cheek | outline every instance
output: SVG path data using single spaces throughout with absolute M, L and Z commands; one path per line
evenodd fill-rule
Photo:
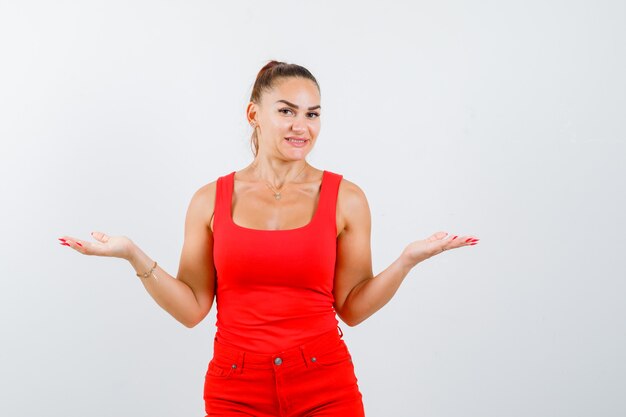
M 286 130 L 290 130 L 289 129 L 291 125 L 288 120 L 284 120 L 278 119 L 279 120 L 274 120 L 271 125 L 273 129 L 282 131 Z

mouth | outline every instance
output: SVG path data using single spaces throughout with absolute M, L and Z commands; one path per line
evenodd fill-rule
M 309 140 L 308 139 L 293 137 L 287 137 L 289 138 L 285 138 L 285 140 L 294 146 L 300 147 L 305 145 Z

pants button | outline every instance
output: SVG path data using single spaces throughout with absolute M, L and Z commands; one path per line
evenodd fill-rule
M 274 364 L 277 365 L 281 365 L 282 363 L 282 359 L 279 357 L 278 357 L 274 359 Z
M 312 362 L 316 362 L 317 358 L 316 360 L 316 357 L 312 357 L 311 360 Z

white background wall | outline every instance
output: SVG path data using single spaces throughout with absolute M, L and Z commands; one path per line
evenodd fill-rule
M 195 329 L 184 328 L 152 300 L 126 260 L 83 256 L 56 242 L 64 234 L 88 240 L 91 230 L 127 235 L 171 274 L 176 274 L 182 244 L 184 217 L 190 198 L 199 187 L 252 161 L 244 110 L 257 72 L 271 58 L 306 66 L 318 79 L 322 93 L 322 129 L 309 163 L 342 174 L 365 190 L 371 208 L 374 273 L 384 270 L 408 243 L 438 231 L 479 236 L 481 243 L 432 258 L 412 270 L 391 302 L 359 327 L 342 326 L 353 357 L 368 417 L 409 416 L 450 417 L 625 416 L 626 360 L 624 244 L 626 229 L 622 216 L 625 210 L 626 3 L 619 1 L 449 1 L 373 2 L 44 1 L 4 0 L 0 2 L 0 181 L 1 277 L 0 416 L 203 416 L 202 388 L 215 330 L 215 310 Z

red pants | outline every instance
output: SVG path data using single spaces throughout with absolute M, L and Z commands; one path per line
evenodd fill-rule
M 214 340 L 214 355 L 208 365 L 205 378 L 204 393 L 206 417 L 223 416 L 286 417 L 364 417 L 364 411 L 361 392 L 359 390 L 351 356 L 345 343 L 337 329 L 333 330 L 310 342 L 275 354 L 260 354 L 231 348 Z

